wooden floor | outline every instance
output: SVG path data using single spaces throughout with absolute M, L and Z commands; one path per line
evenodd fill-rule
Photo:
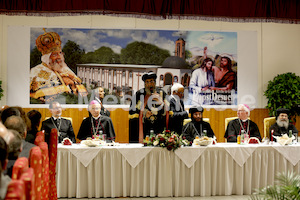
M 235 117 L 237 115 L 236 110 L 230 109 L 217 110 L 215 109 L 205 109 L 203 118 L 210 118 L 210 123 L 213 130 L 217 138 L 217 142 L 224 142 L 225 124 L 225 118 L 231 117 Z M 122 108 L 109 108 L 111 115 L 111 119 L 112 119 L 116 134 L 116 141 L 122 143 L 127 143 L 128 141 L 129 126 L 128 109 Z M 73 125 L 75 136 L 78 132 L 82 121 L 85 117 L 88 117 L 88 112 L 86 108 L 67 108 L 63 110 L 62 117 L 71 117 L 73 121 Z M 267 109 L 255 109 L 251 111 L 250 119 L 255 122 L 258 126 L 261 134 L 263 137 L 263 119 L 270 116 Z M 51 114 L 47 108 L 34 108 L 36 110 L 40 111 L 42 115 L 42 119 L 44 119 L 51 116 Z M 300 131 L 300 118 L 298 115 L 297 120 L 296 128 Z M 25 112 L 33 109 L 31 108 L 24 108 Z

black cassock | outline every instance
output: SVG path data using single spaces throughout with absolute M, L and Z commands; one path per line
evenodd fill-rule
M 289 124 L 288 128 L 277 126 L 279 125 L 276 123 L 272 125 L 269 130 L 269 136 L 270 136 L 269 138 L 271 139 L 271 131 L 274 130 L 273 135 L 275 136 L 279 136 L 279 137 L 285 134 L 289 135 L 289 131 L 292 130 L 292 134 L 297 138 L 296 135 L 297 137 L 298 132 L 297 128 L 292 124 Z M 274 139 L 275 142 L 276 140 L 276 138 L 272 138 Z
M 186 137 L 187 140 L 192 141 L 194 140 L 196 136 L 200 136 L 198 137 L 204 136 L 204 132 L 206 131 L 206 136 L 209 137 L 214 138 L 214 133 L 209 123 L 204 121 L 196 122 L 197 121 L 192 121 L 183 126 L 183 133 L 182 135 Z
M 92 137 L 95 133 L 96 135 L 100 134 L 100 131 L 102 131 L 102 134 L 106 134 L 107 141 L 108 140 L 114 140 L 115 138 L 115 133 L 113 125 L 111 118 L 103 115 L 102 115 L 97 119 L 92 118 L 94 117 L 89 117 L 84 119 L 81 124 L 77 137 L 80 140 L 84 140 L 88 137 Z M 93 126 L 92 124 L 93 122 Z M 98 130 L 97 128 L 98 126 Z
M 227 142 L 237 142 L 237 136 L 241 134 L 242 127 L 241 126 L 240 121 L 242 124 L 243 125 L 242 121 L 238 119 L 235 119 L 231 121 L 228 124 L 224 137 L 227 138 Z M 250 133 L 250 137 L 257 137 L 260 141 L 261 139 L 261 137 L 260 132 L 256 123 L 250 120 L 247 120 L 247 123 L 251 123 L 249 125 L 249 129 L 251 129 L 247 132 Z M 246 133 L 248 128 L 248 124 L 246 124 L 244 129 L 245 129 Z

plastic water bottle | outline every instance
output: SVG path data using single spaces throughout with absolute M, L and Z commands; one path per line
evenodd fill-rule
M 241 130 L 241 144 L 244 144 L 245 140 L 245 135 L 244 130 Z

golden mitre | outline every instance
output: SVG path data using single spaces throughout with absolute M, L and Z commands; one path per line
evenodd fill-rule
M 38 49 L 42 54 L 42 55 L 47 54 L 54 51 L 60 51 L 61 49 L 61 43 L 60 36 L 55 32 L 45 32 L 44 34 L 40 35 L 36 40 L 36 45 Z M 45 31 L 45 29 L 43 30 Z

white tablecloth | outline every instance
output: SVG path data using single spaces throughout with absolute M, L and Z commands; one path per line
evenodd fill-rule
M 255 188 L 260 188 L 274 183 L 276 172 L 293 171 L 300 174 L 300 145 L 287 146 L 271 145 L 240 145 L 225 143 L 204 147 L 184 147 L 178 149 L 174 152 L 157 147 L 142 147 L 138 144 L 134 145 L 126 145 L 122 144 L 117 147 L 84 147 L 80 145 L 64 146 L 58 145 L 57 170 L 57 185 L 58 197 L 94 198 L 107 197 L 139 197 L 200 196 L 229 195 L 248 195 L 252 193 Z

